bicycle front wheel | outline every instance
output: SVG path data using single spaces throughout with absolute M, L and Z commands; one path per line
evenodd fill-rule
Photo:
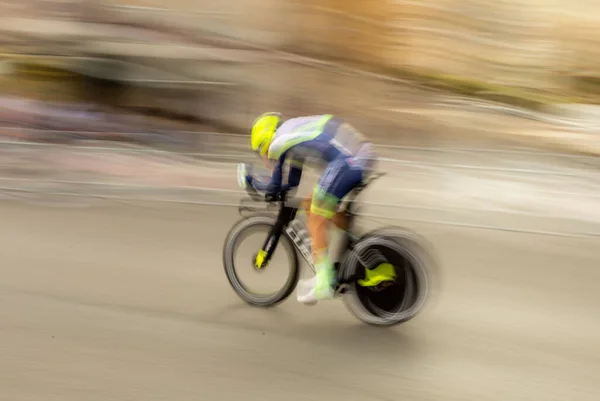
M 292 241 L 285 232 L 281 234 L 275 251 L 268 265 L 258 270 L 254 265 L 256 255 L 269 234 L 276 221 L 274 217 L 262 215 L 258 215 L 242 219 L 232 227 L 226 238 L 223 251 L 223 263 L 225 272 L 229 282 L 236 293 L 241 298 L 248 304 L 259 307 L 269 307 L 277 305 L 284 300 L 294 291 L 299 279 L 299 261 L 297 253 Z M 271 284 L 275 280 L 268 274 L 272 272 L 284 276 L 283 283 L 278 285 L 278 289 L 274 291 L 260 291 L 252 290 L 245 284 L 241 277 L 248 275 L 258 277 L 262 284 Z M 256 239 L 248 252 L 242 252 L 242 248 L 253 234 Z M 279 258 L 281 251 L 285 254 L 285 258 Z

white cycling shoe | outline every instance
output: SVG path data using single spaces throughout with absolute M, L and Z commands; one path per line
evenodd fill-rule
M 317 280 L 316 276 L 309 279 L 300 280 L 297 287 L 297 302 L 310 306 L 315 305 L 318 301 L 325 300 L 333 299 L 335 294 L 333 288 L 330 286 L 320 286 L 320 288 L 317 287 Z

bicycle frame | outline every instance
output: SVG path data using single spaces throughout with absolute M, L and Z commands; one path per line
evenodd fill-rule
M 287 194 L 283 192 L 277 200 L 280 204 L 279 210 L 276 221 L 269 233 L 262 248 L 263 256 L 260 266 L 266 266 L 269 262 L 277 246 L 280 237 L 284 231 L 289 236 L 298 252 L 300 253 L 309 266 L 314 273 L 315 269 L 311 248 L 311 240 L 306 226 L 296 218 L 299 207 L 299 200 L 286 201 Z M 348 222 L 348 226 L 342 236 L 339 251 L 335 263 L 336 271 L 339 266 L 341 259 L 347 251 L 352 249 L 353 244 L 356 239 L 351 233 L 353 223 L 355 214 L 353 210 L 355 198 L 371 183 L 382 176 L 384 174 L 380 174 L 372 177 L 371 179 L 357 187 L 350 193 L 344 202 L 345 206 L 342 211 L 347 214 Z

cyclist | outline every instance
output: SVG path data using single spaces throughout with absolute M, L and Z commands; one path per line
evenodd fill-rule
M 329 115 L 319 115 L 295 118 L 284 121 L 279 113 L 265 113 L 256 118 L 252 126 L 251 139 L 251 146 L 273 170 L 269 182 L 263 182 L 257 177 L 246 175 L 246 181 L 242 185 L 250 184 L 257 190 L 272 196 L 298 186 L 302 176 L 302 168 L 304 164 L 312 164 L 325 169 L 312 195 L 304 203 L 308 216 L 308 225 L 312 246 L 312 253 L 316 276 L 302 283 L 302 287 L 309 288 L 306 294 L 298 294 L 298 302 L 311 304 L 321 300 L 334 298 L 335 273 L 334 268 L 328 257 L 328 231 L 331 221 L 342 230 L 347 228 L 345 216 L 341 213 L 337 213 L 337 208 L 342 198 L 358 185 L 373 171 L 375 158 L 374 145 L 352 126 L 340 118 Z M 290 161 L 287 184 L 283 184 L 283 170 L 285 161 Z

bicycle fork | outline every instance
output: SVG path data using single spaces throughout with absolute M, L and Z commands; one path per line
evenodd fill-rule
M 265 268 L 268 264 L 276 248 L 284 228 L 295 216 L 296 209 L 290 208 L 283 208 L 279 214 L 277 219 L 270 231 L 264 244 L 257 254 L 254 259 L 254 267 L 258 270 Z

